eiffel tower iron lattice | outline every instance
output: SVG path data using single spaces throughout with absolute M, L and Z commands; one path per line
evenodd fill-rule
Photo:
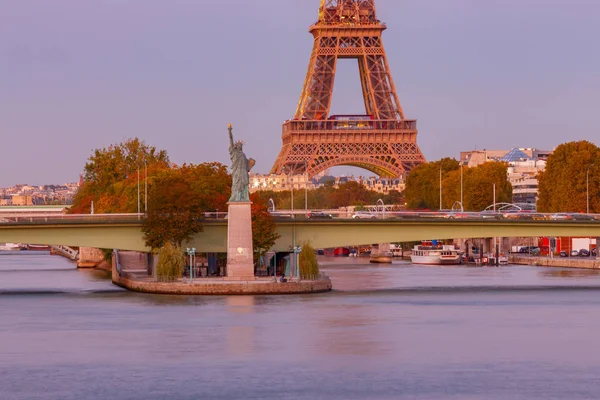
M 417 128 L 416 120 L 406 120 L 393 81 L 382 41 L 382 33 L 387 27 L 377 19 L 375 0 L 321 0 L 318 20 L 309 30 L 314 38 L 314 45 L 304 85 L 294 118 L 285 122 L 282 128 L 282 149 L 271 171 L 272 174 L 291 173 L 306 173 L 312 177 L 332 167 L 342 165 L 354 166 L 369 170 L 383 177 L 402 177 L 415 166 L 426 162 L 416 142 Z M 330 116 L 330 110 L 337 64 L 339 58 L 357 59 L 358 63 L 366 114 Z

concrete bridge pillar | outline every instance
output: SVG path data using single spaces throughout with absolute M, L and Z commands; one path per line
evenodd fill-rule
M 80 247 L 79 252 L 79 257 L 77 263 L 78 268 L 94 268 L 98 265 L 104 260 L 104 256 L 101 250 L 96 248 L 86 247 Z
M 370 258 L 370 263 L 392 263 L 392 254 L 391 250 L 390 243 L 381 243 L 372 247 Z

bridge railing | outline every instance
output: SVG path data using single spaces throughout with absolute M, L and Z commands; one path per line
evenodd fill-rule
M 76 224 L 99 223 L 107 224 L 114 223 L 128 223 L 139 222 L 144 218 L 144 214 L 70 214 L 58 215 L 54 214 L 48 215 L 24 215 L 22 214 L 8 215 L 3 214 L 0 218 L 0 225 L 21 225 L 34 224 L 38 225 L 43 224 Z

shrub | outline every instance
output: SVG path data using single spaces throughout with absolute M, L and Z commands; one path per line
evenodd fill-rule
M 169 242 L 168 242 L 159 250 L 159 258 L 156 269 L 157 273 L 157 277 L 161 280 L 175 280 L 181 278 L 183 274 L 183 270 L 186 262 L 185 255 L 182 248 L 176 246 Z
M 302 250 L 299 255 L 300 272 L 301 278 L 316 278 L 319 274 L 319 267 L 316 256 L 315 250 L 309 243 L 305 243 L 302 247 Z

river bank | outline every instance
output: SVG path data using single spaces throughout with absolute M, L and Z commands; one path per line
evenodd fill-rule
M 509 255 L 509 261 L 511 264 L 536 266 L 545 267 L 558 267 L 563 268 L 586 269 L 600 269 L 600 260 L 593 257 L 569 258 L 571 257 L 555 257 L 551 258 L 546 256 L 545 257 L 524 255 L 514 254 Z

